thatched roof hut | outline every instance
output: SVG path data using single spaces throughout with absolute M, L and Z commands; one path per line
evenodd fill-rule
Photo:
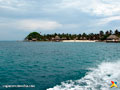
M 55 40 L 60 40 L 60 37 L 59 36 L 55 36 Z
M 81 40 L 84 38 L 80 37 L 80 41 Z
M 55 36 L 54 41 L 60 42 L 59 41 L 62 39 L 58 36 Z
M 115 35 L 109 35 L 111 36 L 107 37 L 107 40 L 120 40 L 118 39 L 120 38 Z
M 80 37 L 80 40 L 87 40 L 87 38 L 85 37 Z
M 87 38 L 85 37 L 83 37 L 83 40 L 87 40 Z

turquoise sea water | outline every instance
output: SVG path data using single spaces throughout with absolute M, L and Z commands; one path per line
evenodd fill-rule
M 111 82 L 111 80 L 116 81 L 119 87 L 120 81 L 120 43 L 73 43 L 51 42 L 0 42 L 0 90 L 119 90 L 120 88 L 116 89 L 117 88 L 110 88 Z M 4 88 L 3 85 L 35 85 L 35 88 Z

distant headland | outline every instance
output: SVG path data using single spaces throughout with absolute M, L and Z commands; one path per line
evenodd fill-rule
M 46 41 L 61 42 L 120 42 L 120 32 L 116 29 L 114 32 L 111 30 L 104 32 L 105 31 L 100 31 L 100 32 L 96 34 L 92 33 L 88 34 L 85 33 L 81 34 L 67 34 L 69 33 L 65 34 L 66 33 L 59 34 L 61 33 L 57 34 L 58 33 L 51 34 L 47 34 L 41 35 L 41 33 L 36 32 L 32 32 L 23 40 L 26 41 Z

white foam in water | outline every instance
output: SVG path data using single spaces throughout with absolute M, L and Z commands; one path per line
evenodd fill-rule
M 120 61 L 116 62 L 105 62 L 98 66 L 98 68 L 96 68 L 92 69 L 92 71 L 86 74 L 86 76 L 81 79 L 73 81 L 74 80 L 65 81 L 67 82 L 62 82 L 61 85 L 57 85 L 52 88 L 46 89 L 49 90 L 120 90 L 119 83 L 120 85 Z M 110 88 L 111 84 L 111 81 L 113 81 L 117 82 L 118 88 Z

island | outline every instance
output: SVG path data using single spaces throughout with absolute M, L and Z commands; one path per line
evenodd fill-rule
M 64 33 L 60 34 L 62 33 L 47 34 L 43 34 L 36 32 L 32 32 L 23 40 L 26 41 L 30 41 L 28 42 L 35 41 L 45 41 L 60 42 L 120 42 L 120 32 L 116 29 L 114 32 L 111 30 L 104 32 L 105 31 L 101 31 L 98 33 L 94 33 L 96 34 L 92 33 L 88 34 L 84 33 L 80 34 L 70 34 L 66 33 L 66 34 Z

